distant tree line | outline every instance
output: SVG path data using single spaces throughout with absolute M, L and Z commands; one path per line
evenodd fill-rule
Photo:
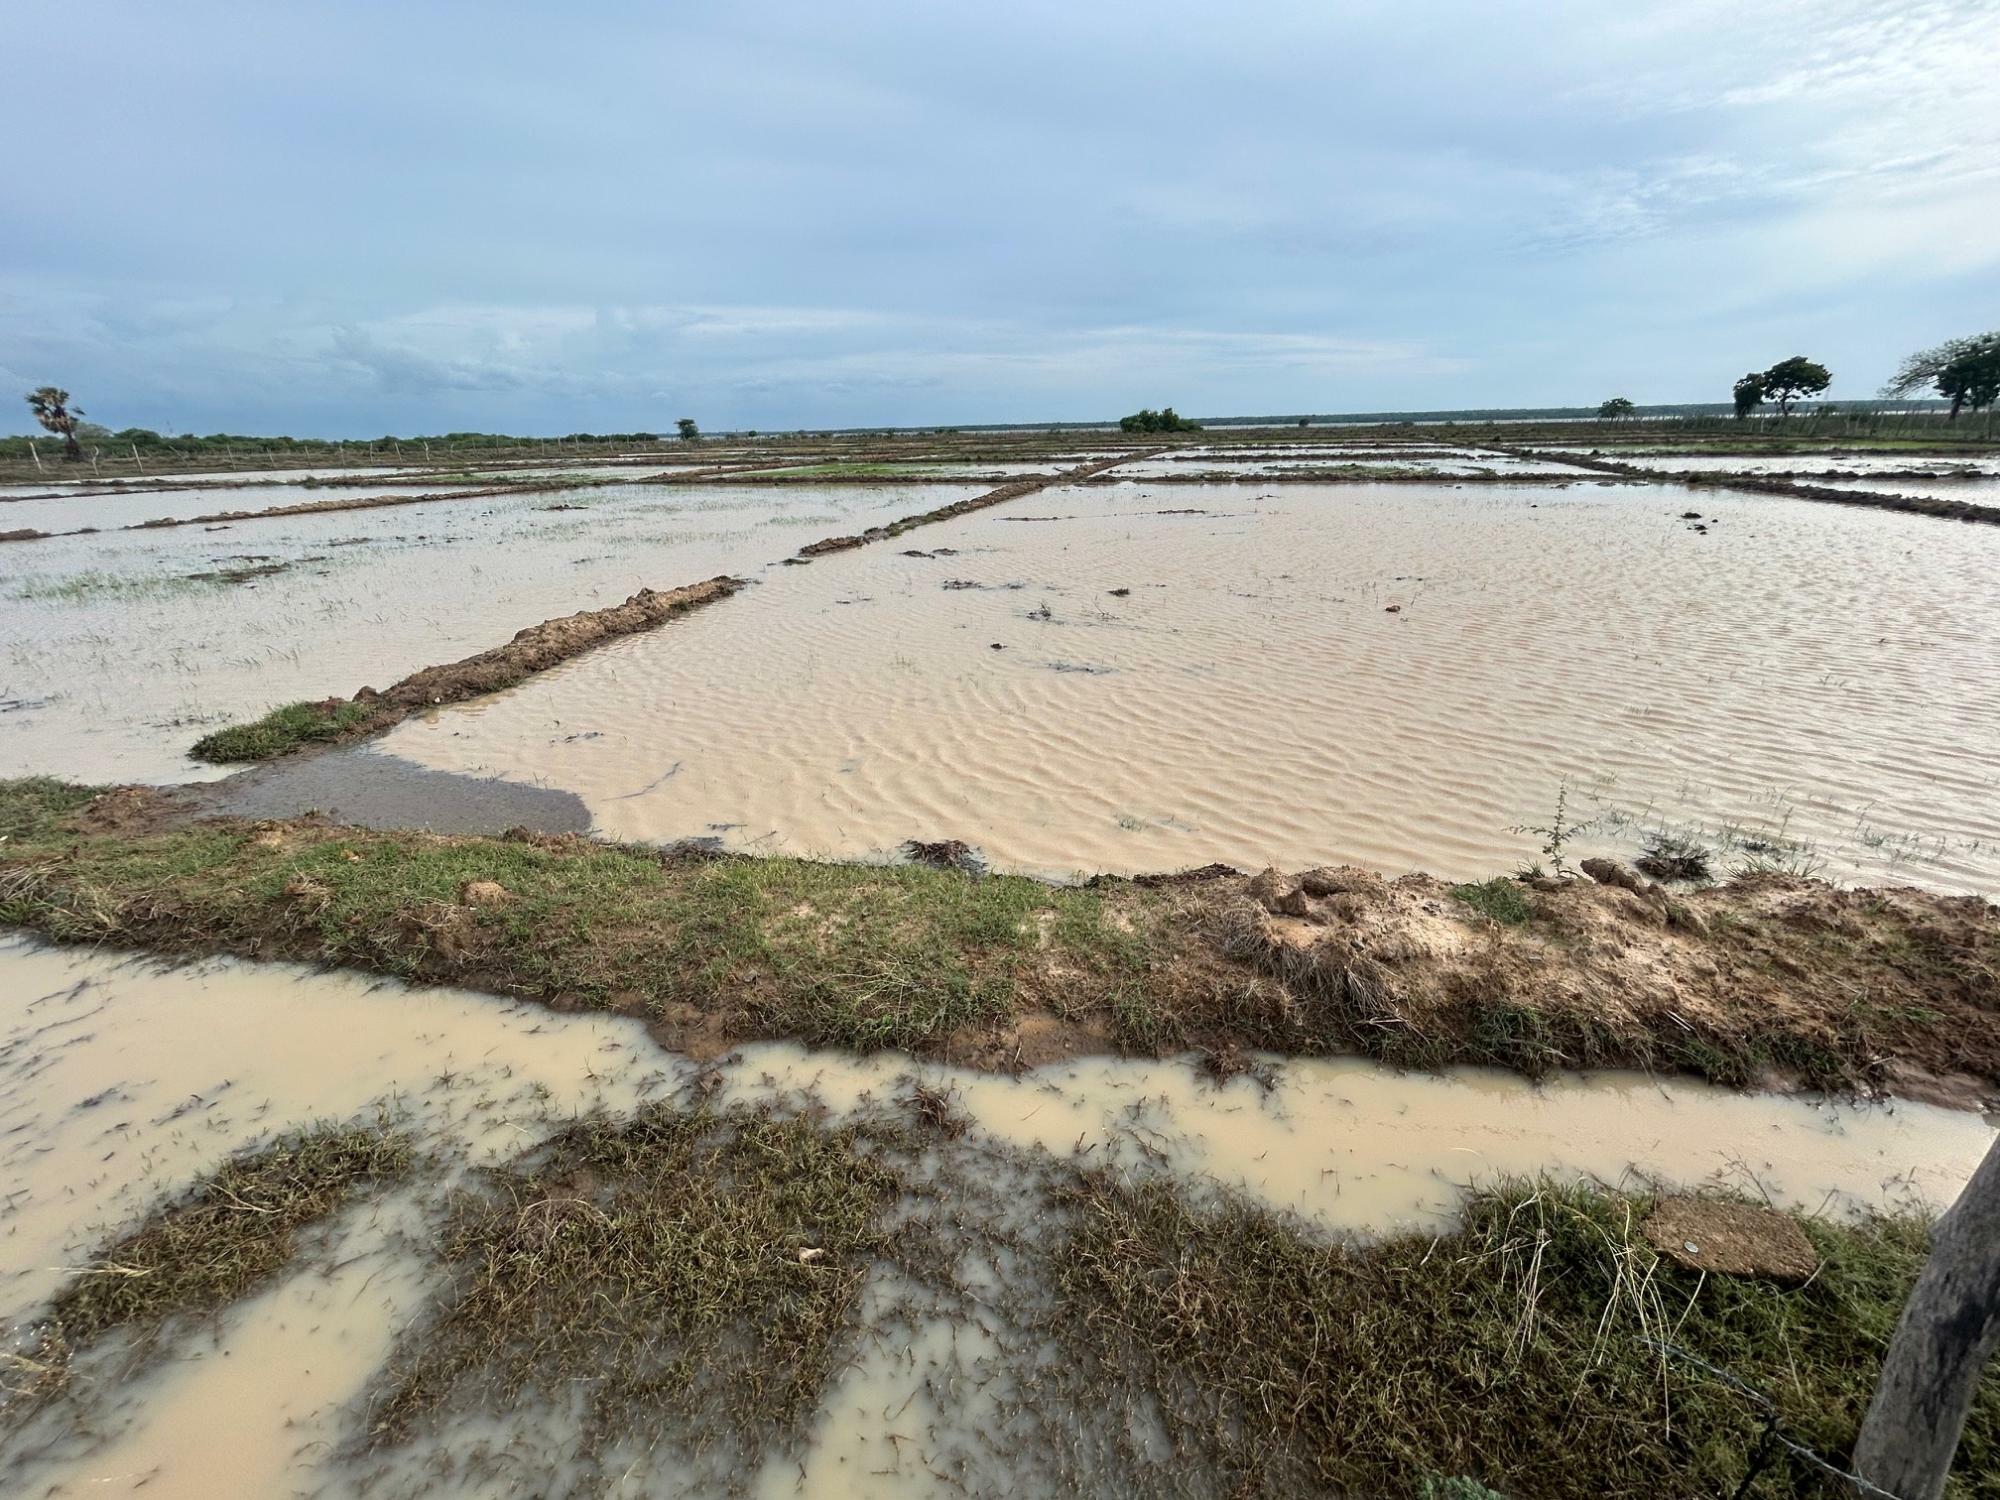
M 1148 409 L 1121 418 L 1119 424 L 1121 431 L 1129 433 L 1190 432 L 1201 430 L 1200 424 L 1180 417 L 1171 406 L 1159 411 Z
M 142 427 L 115 429 L 82 420 L 83 409 L 73 406 L 68 392 L 56 387 L 43 387 L 26 397 L 32 414 L 43 429 L 62 440 L 65 458 L 75 461 L 84 457 L 80 440 L 103 443 L 125 453 L 136 448 L 140 454 L 228 454 L 238 452 L 302 453 L 341 449 L 377 451 L 399 448 L 422 449 L 426 444 L 448 450 L 517 449 L 544 443 L 649 443 L 663 440 L 658 433 L 645 431 L 610 433 L 575 432 L 552 438 L 465 431 L 409 436 L 386 435 L 375 439 L 306 438 L 228 433 L 168 435 Z M 0 457 L 27 457 L 30 438 L 0 436 Z

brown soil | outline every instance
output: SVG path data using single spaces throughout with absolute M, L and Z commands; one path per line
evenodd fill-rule
M 1197 472 L 1097 478 L 1088 482 L 1099 485 L 1129 482 L 1146 485 L 1256 485 L 1399 484 L 1440 486 L 1479 485 L 1558 485 L 1598 476 L 1578 474 L 1499 472 L 1477 473 L 1401 473 L 1365 474 L 1332 470 L 1320 473 L 1291 471 L 1247 473 L 1237 470 L 1206 470 Z M 1647 474 L 1648 478 L 1672 478 Z M 1163 511 L 1159 514 L 1174 514 L 1182 512 Z
M 1484 1060 L 1529 1070 L 1636 1063 L 1746 1083 L 1777 1073 L 1823 1082 L 1844 1076 L 1877 1088 L 1890 1082 L 1889 1059 L 1907 1075 L 1977 1077 L 1990 1097 L 2000 1086 L 2000 909 L 1980 900 L 1903 888 L 1850 890 L 1783 875 L 1759 874 L 1683 895 L 1596 881 L 1509 882 L 1528 917 L 1516 925 L 1482 917 L 1445 883 L 1421 874 L 1388 881 L 1355 869 L 1208 883 L 1189 892 L 1184 916 L 1221 951 L 1281 984 L 1252 1040 L 1265 1045 L 1316 1036 L 1398 1061 Z
M 1819 1268 L 1819 1255 L 1794 1216 L 1749 1203 L 1691 1196 L 1661 1197 L 1641 1226 L 1646 1239 L 1667 1258 L 1688 1269 L 1798 1284 L 1809 1280 Z

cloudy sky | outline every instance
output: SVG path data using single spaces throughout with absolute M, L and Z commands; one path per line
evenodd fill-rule
M 1834 369 L 1833 398 L 1870 396 L 1907 349 L 2000 323 L 2000 0 L 1670 0 L 1632 7 L 1544 0 L 1059 3 L 464 3 L 82 3 L 6 7 L 0 116 L 15 159 L 0 210 L 0 382 L 66 384 L 95 420 L 182 430 L 342 434 L 659 429 L 686 414 L 713 428 L 1096 418 L 1160 403 L 1207 415 L 1722 398 L 1742 370 L 1804 351 Z

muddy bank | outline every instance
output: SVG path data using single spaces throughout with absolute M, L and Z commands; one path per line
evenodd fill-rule
M 365 686 L 350 698 L 291 705 L 248 725 L 235 726 L 204 737 L 189 752 L 194 758 L 218 762 L 259 760 L 293 751 L 305 744 L 347 742 L 381 732 L 417 711 L 497 691 L 618 637 L 656 628 L 674 617 L 737 592 L 745 583 L 738 578 L 722 576 L 667 591 L 642 590 L 619 605 L 548 620 L 520 631 L 505 645 L 450 663 L 424 668 L 380 692 Z
M 0 852 L 0 920 L 57 938 L 159 951 L 299 959 L 646 1017 L 678 1046 L 765 1037 L 864 1049 L 898 1048 L 999 1069 L 1103 1049 L 1365 1055 L 1410 1068 L 1481 1062 L 1534 1076 L 1556 1069 L 1629 1067 L 1689 1073 L 1734 1086 L 1892 1091 L 1968 1105 L 2000 1092 L 2000 908 L 1908 889 L 1849 890 L 1775 874 L 1673 893 L 1604 862 L 1605 880 L 1507 880 L 1453 887 L 1423 875 L 1391 880 L 1354 868 L 1146 883 L 1106 880 L 1071 888 L 915 866 L 834 865 L 605 844 L 574 837 L 452 838 L 302 822 L 188 821 L 153 791 L 129 788 L 94 800 L 44 782 L 10 784 L 12 835 Z
M 1160 449 L 1123 454 L 1081 465 L 1053 475 L 1028 477 L 999 487 L 987 493 L 875 527 L 858 534 L 823 539 L 801 547 L 796 555 L 805 559 L 850 549 L 898 536 L 921 525 L 952 519 L 1037 492 L 1054 485 L 1085 482 L 1127 461 L 1150 457 Z
M 1601 457 L 1575 454 L 1557 455 L 1493 444 L 1494 449 L 1527 460 L 1569 463 L 1606 474 L 1685 485 L 1692 488 L 1719 488 L 1757 492 L 1854 507 L 1904 512 L 1973 523 L 2000 524 L 2000 508 L 1966 501 L 1868 491 L 1836 489 L 1763 473 L 1650 469 Z M 1862 480 L 1896 476 L 1877 473 L 1851 476 Z

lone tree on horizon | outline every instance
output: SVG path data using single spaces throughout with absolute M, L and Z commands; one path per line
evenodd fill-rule
M 1201 430 L 1199 423 L 1180 417 L 1170 405 L 1162 410 L 1145 409 L 1120 419 L 1120 429 L 1126 433 L 1189 432 Z
M 82 452 L 76 436 L 78 419 L 84 415 L 83 410 L 70 407 L 71 396 L 67 391 L 54 386 L 43 386 L 27 394 L 25 399 L 37 421 L 46 431 L 63 438 L 65 446 L 64 458 L 69 462 L 81 461 Z
M 1743 419 L 1750 415 L 1763 403 L 1766 394 L 1764 373 L 1760 372 L 1750 372 L 1738 379 L 1732 389 L 1736 418 Z
M 1632 415 L 1636 409 L 1634 404 L 1628 397 L 1616 396 L 1601 403 L 1597 414 L 1600 420 L 1620 420 Z
M 700 433 L 696 422 L 693 418 L 684 417 L 677 420 L 676 424 L 680 440 L 690 443 L 699 441 Z
M 1777 402 L 1781 417 L 1788 415 L 1790 405 L 1799 398 L 1818 395 L 1828 388 L 1832 378 L 1827 368 L 1801 355 L 1782 360 L 1762 373 L 1763 398 Z
M 2000 399 L 2000 329 L 1948 341 L 1908 356 L 1881 390 L 1883 398 L 1907 398 L 1928 387 L 1951 400 L 1950 419 L 1955 419 L 1967 404 L 1976 413 Z

